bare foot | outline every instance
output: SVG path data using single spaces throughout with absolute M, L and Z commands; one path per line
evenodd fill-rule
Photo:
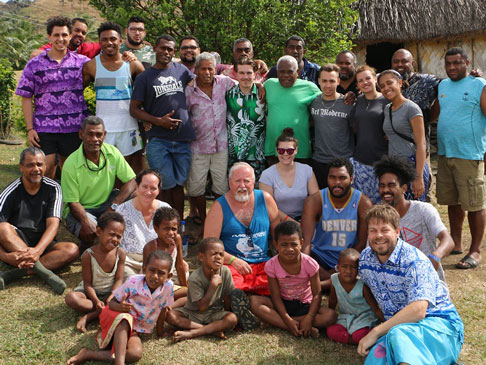
M 312 327 L 311 332 L 311 337 L 316 338 L 318 338 L 320 334 L 318 328 Z
M 227 338 L 224 333 L 223 331 L 219 331 L 221 332 L 216 332 L 212 334 L 213 336 L 223 340 L 226 340 Z
M 87 331 L 86 327 L 87 323 L 87 315 L 83 315 L 78 321 L 76 325 L 76 329 L 81 332 L 84 333 L 88 332 Z
M 89 356 L 92 351 L 85 348 L 82 348 L 78 353 L 78 354 L 70 358 L 67 362 L 68 365 L 72 365 L 79 364 L 91 358 Z
M 192 338 L 192 334 L 191 331 L 176 331 L 174 334 L 173 338 L 173 342 L 179 342 L 188 339 Z

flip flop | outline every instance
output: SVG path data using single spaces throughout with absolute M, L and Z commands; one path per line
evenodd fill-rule
M 450 253 L 450 255 L 459 255 L 464 253 L 464 251 L 462 250 L 452 250 Z
M 456 264 L 456 268 L 459 269 L 465 270 L 469 269 L 473 269 L 477 267 L 479 263 L 478 261 L 471 256 L 469 255 L 467 255 L 464 257 Z

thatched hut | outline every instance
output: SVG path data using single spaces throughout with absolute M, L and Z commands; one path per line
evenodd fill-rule
M 391 56 L 396 49 L 406 48 L 413 53 L 417 64 L 417 71 L 446 77 L 444 67 L 444 54 L 448 48 L 456 46 L 464 48 L 470 58 L 472 67 L 486 70 L 486 0 L 359 0 L 359 10 L 358 33 L 355 50 L 360 63 L 366 63 L 375 67 L 379 70 L 390 68 Z

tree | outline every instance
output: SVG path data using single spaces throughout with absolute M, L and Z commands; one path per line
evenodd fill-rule
M 284 42 L 291 35 L 299 35 L 306 41 L 308 58 L 315 62 L 321 62 L 333 59 L 338 52 L 351 47 L 351 37 L 358 15 L 356 10 L 351 7 L 354 0 L 161 0 L 90 0 L 90 4 L 99 9 L 104 17 L 125 26 L 129 17 L 135 15 L 142 16 L 146 21 L 148 40 L 152 42 L 161 34 L 169 34 L 178 39 L 187 34 L 191 34 L 199 38 L 202 50 L 217 51 L 226 63 L 231 62 L 231 47 L 236 39 L 243 37 L 250 39 L 254 46 L 256 58 L 260 58 L 272 64 L 282 55 Z

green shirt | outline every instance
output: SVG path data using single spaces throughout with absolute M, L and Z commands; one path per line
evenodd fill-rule
M 129 48 L 126 44 L 125 41 L 120 47 L 119 51 L 122 55 L 125 51 L 129 51 L 132 52 L 143 65 L 147 70 L 147 66 L 151 66 L 155 64 L 155 54 L 152 46 L 144 44 L 142 48 L 138 49 Z
M 69 212 L 68 203 L 79 203 L 86 209 L 96 208 L 105 203 L 113 189 L 116 176 L 123 184 L 135 178 L 135 174 L 131 168 L 117 148 L 106 143 L 102 143 L 99 167 L 84 156 L 83 149 L 83 144 L 67 158 L 63 166 L 62 172 L 61 183 L 64 205 L 63 218 L 65 218 Z
M 321 94 L 319 88 L 312 82 L 297 79 L 292 87 L 286 88 L 282 87 L 277 78 L 272 78 L 265 81 L 266 98 L 268 111 L 266 128 L 265 151 L 265 156 L 272 156 L 276 155 L 276 149 L 275 144 L 278 137 L 284 128 L 289 127 L 293 128 L 295 138 L 299 141 L 298 151 L 295 158 L 311 158 L 311 148 L 309 128 L 309 113 L 308 108 L 317 95 Z

